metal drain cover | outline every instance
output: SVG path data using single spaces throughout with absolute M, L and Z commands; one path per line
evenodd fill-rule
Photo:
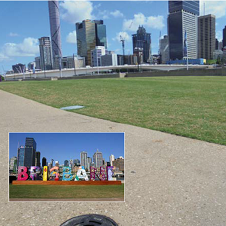
M 84 215 L 76 217 L 73 218 L 67 221 L 60 225 L 61 226 L 118 226 L 118 224 L 116 224 L 116 222 L 109 218 L 105 216 L 96 214 L 87 214 L 89 215 Z

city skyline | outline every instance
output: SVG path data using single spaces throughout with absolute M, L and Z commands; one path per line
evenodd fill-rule
M 61 24 L 61 31 L 63 56 L 67 56 L 77 52 L 77 47 L 75 43 L 75 23 L 80 22 L 85 19 L 103 19 L 107 29 L 107 33 L 108 49 L 114 51 L 117 53 L 122 53 L 121 42 L 120 44 L 119 35 L 124 35 L 126 40 L 125 49 L 126 54 L 132 53 L 132 35 L 137 30 L 139 25 L 143 25 L 148 33 L 151 33 L 152 39 L 152 52 L 157 54 L 159 43 L 158 45 L 160 30 L 162 35 L 167 34 L 167 25 L 168 5 L 168 1 L 158 2 L 151 1 L 143 2 L 139 2 L 139 7 L 136 7 L 138 3 L 134 2 L 130 2 L 131 10 L 126 7 L 127 2 L 120 2 L 120 4 L 114 4 L 114 2 L 93 2 L 85 1 L 78 4 L 84 4 L 85 9 L 90 9 L 83 14 L 81 9 L 77 15 L 69 14 L 69 6 L 76 11 L 75 6 L 76 3 L 60 2 Z M 18 63 L 25 63 L 27 64 L 32 61 L 39 55 L 38 42 L 37 43 L 38 38 L 50 35 L 48 8 L 47 2 L 18 2 L 13 3 L 7 2 L 1 2 L 1 10 L 7 24 L 3 24 L 3 33 L 0 40 L 0 71 L 11 69 L 11 65 Z M 225 16 L 225 12 L 220 11 L 217 15 L 216 31 L 216 35 L 221 41 L 222 37 L 222 31 L 225 25 L 224 20 Z M 216 10 L 211 2 L 206 2 L 206 14 L 211 13 L 216 15 Z M 35 29 L 30 25 L 34 24 L 33 17 L 35 18 L 39 10 L 42 10 L 43 16 L 39 20 L 35 20 Z M 27 8 L 32 8 L 32 17 L 29 21 L 24 18 L 25 14 L 29 14 Z M 17 19 L 17 17 L 20 17 L 19 21 L 21 25 L 17 29 L 14 25 L 13 20 Z M 10 7 L 13 12 L 17 9 L 16 13 L 8 15 L 6 9 Z M 21 9 L 18 13 L 17 4 L 20 4 Z M 222 5 L 222 9 L 226 9 L 226 5 Z M 29 27 L 32 29 L 21 29 L 23 28 Z M 201 8 L 200 15 L 203 15 L 202 10 Z M 23 48 L 26 44 L 28 48 Z M 77 4 L 77 11 L 79 8 Z
M 25 146 L 25 139 L 28 137 L 34 138 L 37 144 L 36 152 L 41 152 L 40 162 L 42 163 L 42 158 L 45 157 L 48 163 L 54 158 L 54 161 L 58 161 L 60 165 L 63 165 L 65 160 L 76 159 L 80 159 L 80 153 L 85 150 L 88 154 L 87 157 L 91 157 L 93 160 L 93 154 L 98 150 L 103 153 L 103 158 L 109 162 L 109 158 L 112 153 L 118 159 L 120 155 L 124 157 L 124 133 L 9 133 L 9 159 L 13 157 L 17 157 L 18 146 Z M 88 139 L 89 143 L 83 143 Z

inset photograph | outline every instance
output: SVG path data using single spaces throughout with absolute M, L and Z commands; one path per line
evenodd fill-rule
M 124 133 L 9 133 L 9 201 L 124 201 L 124 159 L 125 155 L 124 148 Z

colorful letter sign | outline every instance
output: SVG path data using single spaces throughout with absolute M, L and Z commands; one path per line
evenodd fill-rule
M 37 166 L 31 166 L 30 171 L 30 177 L 32 180 L 36 180 L 39 179 L 39 175 L 41 172 L 41 168 Z
M 43 169 L 43 181 L 47 181 L 48 179 L 48 166 L 44 166 Z
M 100 168 L 100 177 L 101 181 L 105 181 L 107 179 L 106 176 L 106 167 L 102 166 Z
M 27 168 L 28 167 L 23 166 L 19 166 L 18 169 L 18 179 L 16 180 L 23 180 L 21 181 L 26 180 L 28 179 Z
M 96 168 L 92 166 L 90 168 L 90 179 L 91 181 L 95 181 Z
M 79 169 L 77 173 L 77 177 L 80 179 L 83 179 L 87 181 L 89 180 L 85 170 L 83 166 L 81 167 L 79 167 Z
M 63 167 L 63 179 L 61 180 L 65 181 L 69 181 L 72 180 L 73 176 L 71 172 L 71 167 Z
M 107 179 L 108 181 L 112 181 L 114 179 L 112 178 L 113 172 L 113 166 L 108 166 L 107 169 L 108 173 L 107 171 Z

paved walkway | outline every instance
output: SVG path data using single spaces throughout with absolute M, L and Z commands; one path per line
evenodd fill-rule
M 19 225 L 27 226 L 34 225 L 57 226 L 70 218 L 83 214 L 103 214 L 112 218 L 122 226 L 145 226 L 154 225 L 161 226 L 176 225 L 203 226 L 226 225 L 226 147 L 172 135 L 128 125 L 120 124 L 84 116 L 49 107 L 5 92 L 0 91 L 0 170 L 1 174 L 0 193 L 1 208 L 0 213 L 0 225 L 8 226 Z M 125 159 L 125 202 L 8 202 L 8 132 L 125 132 L 125 146 L 126 150 Z

